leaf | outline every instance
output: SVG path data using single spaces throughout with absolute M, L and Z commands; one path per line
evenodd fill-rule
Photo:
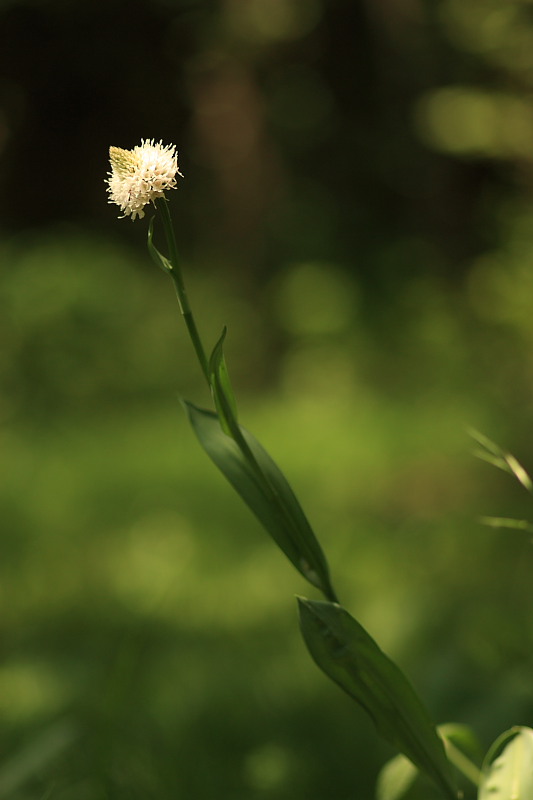
M 524 468 L 513 455 L 505 451 L 498 445 L 483 434 L 471 428 L 469 432 L 472 438 L 480 445 L 480 449 L 475 450 L 474 454 L 481 459 L 506 472 L 513 475 L 527 491 L 533 492 L 533 483 L 530 477 Z
M 222 429 L 217 415 L 213 412 L 199 408 L 184 400 L 184 405 L 193 428 L 203 448 L 252 511 L 263 526 L 300 573 L 313 585 L 323 591 L 326 597 L 335 600 L 335 594 L 330 581 L 327 563 L 321 548 L 307 519 L 288 482 L 273 460 L 254 437 L 244 428 L 235 422 L 234 435 L 228 436 Z
M 448 723 L 437 726 L 437 733 L 443 741 L 446 753 L 451 764 L 470 780 L 475 786 L 479 785 L 481 774 L 480 770 L 466 753 L 474 753 L 479 757 L 479 744 L 477 738 L 471 728 L 463 724 L 455 723 Z M 403 754 L 399 754 L 386 763 L 380 772 L 378 777 L 376 794 L 378 800 L 397 800 L 406 794 L 420 774 L 420 770 Z
M 444 723 L 437 726 L 438 733 L 444 741 L 446 747 L 449 742 L 462 751 L 471 753 L 475 753 L 476 757 L 480 757 L 480 744 L 477 736 L 470 726 L 462 723 Z
M 477 765 L 472 759 L 479 761 L 481 757 L 481 750 L 478 739 L 473 730 L 467 725 L 456 723 L 447 723 L 437 726 L 437 730 L 444 743 L 446 753 L 450 763 L 466 777 L 474 786 L 478 787 L 481 779 L 481 771 Z
M 150 256 L 156 265 L 168 274 L 172 272 L 173 268 L 171 262 L 163 255 L 160 252 L 153 243 L 153 229 L 155 216 L 150 219 L 148 230 L 147 245 Z
M 443 744 L 421 701 L 400 669 L 381 650 L 373 639 L 357 621 L 336 603 L 311 601 L 299 597 L 300 624 L 303 636 L 310 653 L 319 667 L 363 708 L 373 720 L 380 735 L 394 745 L 441 788 L 447 796 L 456 800 L 457 794 L 451 775 L 451 767 L 446 757 Z
M 478 800 L 533 800 L 533 730 L 527 727 L 517 726 L 507 731 L 498 738 L 490 748 L 483 766 L 483 778 L 479 789 Z
M 484 525 L 495 528 L 505 528 L 514 530 L 525 531 L 529 533 L 533 533 L 533 524 L 526 520 L 486 516 L 479 517 L 479 522 Z
M 408 759 L 403 754 L 399 754 L 387 762 L 379 773 L 376 790 L 376 794 L 377 800 L 398 800 L 406 794 L 413 784 L 419 774 L 419 769 Z
M 225 433 L 230 436 L 234 436 L 237 423 L 237 407 L 227 368 L 223 350 L 223 346 L 227 330 L 224 326 L 222 334 L 215 346 L 211 355 L 209 363 L 210 381 L 214 400 L 221 426 Z
M 523 467 L 513 455 L 509 453 L 505 455 L 505 459 L 510 471 L 526 490 L 533 493 L 533 483 L 529 475 Z

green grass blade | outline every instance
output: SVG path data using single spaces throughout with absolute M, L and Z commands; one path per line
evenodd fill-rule
M 533 533 L 533 524 L 526 520 L 487 516 L 483 516 L 478 519 L 480 523 L 489 527 L 498 528 L 504 528 L 513 530 L 524 531 L 528 533 Z
M 451 767 L 447 759 L 443 744 L 423 704 L 400 669 L 384 654 L 372 638 L 359 623 L 337 604 L 300 599 L 299 606 L 302 634 L 311 655 L 319 667 L 363 708 L 373 720 L 380 735 L 396 747 L 435 782 L 449 798 L 457 799 L 457 793 L 451 775 Z
M 480 447 L 473 452 L 479 458 L 508 473 L 513 475 L 526 490 L 533 493 L 533 483 L 529 475 L 524 468 L 512 454 L 505 451 L 498 445 L 483 434 L 471 428 L 469 432 L 472 438 L 477 442 Z

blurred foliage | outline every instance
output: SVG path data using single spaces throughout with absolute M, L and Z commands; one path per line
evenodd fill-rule
M 241 418 L 275 457 L 296 489 L 328 556 L 344 604 L 408 673 L 438 720 L 474 724 L 485 745 L 513 724 L 532 724 L 531 619 L 528 604 L 533 553 L 526 533 L 480 527 L 479 515 L 531 518 L 529 498 L 510 478 L 471 458 L 466 426 L 473 425 L 514 453 L 530 472 L 533 375 L 532 5 L 524 0 L 353 2 L 346 0 L 114 0 L 81 5 L 57 0 L 0 1 L 0 503 L 1 535 L 0 795 L 11 800 L 103 800 L 109 798 L 370 798 L 379 767 L 392 754 L 377 741 L 369 724 L 311 665 L 297 631 L 294 594 L 308 591 L 196 446 L 179 406 L 177 393 L 199 403 L 209 403 L 182 328 L 169 281 L 147 260 L 144 224 L 118 220 L 103 191 L 109 144 L 130 148 L 145 136 L 177 143 L 185 178 L 172 200 L 192 300 L 207 342 L 213 343 L 228 323 L 228 362 L 240 395 Z

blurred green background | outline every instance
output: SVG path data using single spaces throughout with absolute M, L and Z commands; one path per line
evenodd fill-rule
M 146 223 L 119 219 L 104 194 L 108 145 L 130 148 L 149 137 L 177 144 L 184 178 L 171 200 L 191 298 L 208 344 L 228 325 L 227 354 L 245 423 L 273 455 L 292 483 L 325 549 L 342 601 L 408 674 L 438 720 L 473 724 L 485 746 L 511 724 L 533 725 L 531 578 L 532 550 L 528 534 L 482 527 L 479 515 L 531 517 L 531 500 L 515 481 L 474 458 L 466 429 L 472 425 L 511 450 L 528 469 L 533 463 L 533 9 L 529 0 L 108 0 L 82 4 L 59 0 L 0 1 L 0 609 L 0 797 L 12 800 L 72 800 L 216 798 L 223 800 L 343 800 L 372 797 L 377 771 L 392 752 L 379 741 L 368 719 L 312 665 L 298 634 L 294 595 L 309 591 L 197 446 L 179 404 L 180 395 L 200 404 L 209 403 L 167 279 L 145 255 Z

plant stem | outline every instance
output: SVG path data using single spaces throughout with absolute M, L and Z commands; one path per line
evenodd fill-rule
M 209 364 L 189 303 L 181 269 L 172 221 L 167 200 L 161 197 L 156 204 L 161 213 L 168 248 L 169 258 L 161 260 L 161 253 L 156 261 L 170 276 L 174 283 L 180 310 L 185 322 L 200 365 L 209 387 L 213 392 Z M 270 479 L 261 468 L 231 410 L 226 407 L 224 414 L 233 439 L 251 468 L 258 491 L 262 493 L 280 518 L 280 525 L 288 524 L 293 532 L 299 530 L 298 524 L 286 502 L 273 485 Z M 327 572 L 327 565 L 323 564 L 327 579 L 326 586 L 315 585 L 322 590 L 326 598 L 332 602 L 339 602 Z M 224 391 L 221 389 L 220 396 L 224 399 Z M 151 233 L 148 240 L 151 247 Z
M 481 770 L 448 739 L 445 739 L 445 746 L 447 755 L 450 762 L 468 779 L 476 786 L 480 785 L 482 774 Z
M 169 273 L 174 283 L 180 309 L 203 373 L 209 386 L 210 384 L 208 361 L 189 303 L 180 265 L 173 226 L 166 198 L 161 198 L 157 203 L 157 208 L 161 210 L 162 218 L 172 269 Z

